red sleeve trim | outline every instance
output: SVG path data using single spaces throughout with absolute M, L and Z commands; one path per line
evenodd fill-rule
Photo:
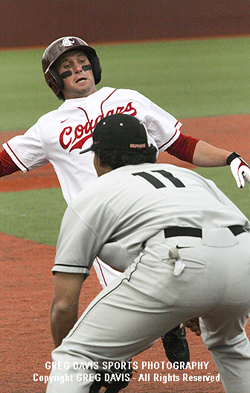
M 30 170 L 20 161 L 20 160 L 10 146 L 8 142 L 6 144 L 12 153 L 20 164 L 28 171 Z M 20 167 L 19 169 L 21 169 Z
M 9 175 L 15 172 L 20 170 L 20 168 L 16 165 L 8 154 L 4 149 L 1 153 L 0 151 L 0 177 L 7 175 Z
M 158 148 L 161 149 L 165 147 L 166 145 L 170 143 L 172 139 L 176 136 L 177 130 L 176 130 L 174 134 L 171 138 L 170 140 L 169 140 L 165 143 Z M 167 148 L 166 150 L 168 150 Z
M 179 138 L 166 150 L 169 154 L 173 155 L 181 160 L 191 163 L 192 163 L 194 151 L 197 143 L 200 140 L 189 136 L 186 136 L 182 134 L 180 134 Z

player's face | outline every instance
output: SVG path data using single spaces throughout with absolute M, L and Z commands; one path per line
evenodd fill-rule
M 94 77 L 90 63 L 87 57 L 83 52 L 78 50 L 74 50 L 64 54 L 58 60 L 56 66 L 57 70 L 59 74 L 63 79 L 64 87 L 62 91 L 65 99 L 79 98 L 88 96 L 96 91 L 96 89 Z

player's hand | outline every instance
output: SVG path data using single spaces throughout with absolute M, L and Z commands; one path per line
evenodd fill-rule
M 190 319 L 190 320 L 186 322 L 181 324 L 180 326 L 181 328 L 185 327 L 188 328 L 198 336 L 202 335 L 201 334 L 200 326 L 199 323 L 199 319 L 197 318 L 193 318 L 195 319 Z
M 245 180 L 246 181 L 250 190 L 250 168 L 248 164 L 236 153 L 234 152 L 234 153 L 230 154 L 227 159 L 227 164 L 231 166 L 230 167 L 232 173 L 236 181 L 238 188 L 243 188 L 245 184 Z

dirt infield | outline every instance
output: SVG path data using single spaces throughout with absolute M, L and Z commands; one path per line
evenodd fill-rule
M 53 278 L 51 272 L 55 251 L 55 247 L 46 246 L 0 233 L 2 247 L 0 251 L 1 275 L 0 308 L 1 328 L 1 348 L 0 389 L 2 393 L 43 393 L 46 389 L 44 382 L 45 377 L 49 375 L 49 370 L 46 366 L 46 362 L 50 362 L 53 344 L 50 332 L 49 317 L 50 305 L 53 292 Z M 167 361 L 160 340 L 153 347 L 133 359 L 137 368 L 127 389 L 123 389 L 124 393 L 173 392 L 217 392 L 223 392 L 221 382 L 217 380 L 219 376 L 210 354 L 206 349 L 201 339 L 188 332 L 188 339 L 190 347 L 192 367 L 182 372 L 172 369 Z M 195 136 L 220 147 L 239 152 L 250 163 L 249 139 L 250 115 L 195 119 L 185 119 L 182 133 Z M 47 165 L 41 169 L 25 174 L 17 173 L 5 178 L 1 179 L 1 192 L 14 191 L 48 187 L 58 187 L 58 182 L 51 165 Z M 80 313 L 100 290 L 94 271 L 84 285 L 81 297 L 80 308 Z M 6 141 L 17 133 L 5 133 L 0 135 L 0 143 Z M 168 162 L 187 166 L 186 164 L 168 156 Z M 247 332 L 250 338 L 250 324 L 248 323 Z M 165 159 L 165 153 L 160 155 L 160 161 Z M 197 380 L 204 378 L 202 382 Z

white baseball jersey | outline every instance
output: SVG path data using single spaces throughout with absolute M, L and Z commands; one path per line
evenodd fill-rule
M 179 138 L 180 133 L 179 129 L 181 125 L 175 118 L 145 97 L 136 91 L 105 87 L 85 98 L 66 100 L 59 108 L 44 115 L 23 135 L 15 137 L 3 145 L 4 148 L 18 167 L 24 172 L 34 169 L 51 162 L 59 180 L 65 200 L 68 204 L 86 185 L 96 178 L 96 174 L 93 164 L 93 152 L 82 155 L 78 153 L 84 148 L 88 148 L 92 143 L 92 132 L 97 122 L 106 116 L 117 113 L 122 113 L 135 116 L 145 124 L 149 134 L 149 141 L 155 144 L 159 151 L 164 151 Z
M 112 171 L 95 180 L 77 196 L 67 209 L 63 219 L 57 247 L 57 252 L 53 271 L 88 274 L 90 268 L 97 255 L 113 268 L 123 271 L 129 266 L 137 255 L 142 251 L 144 242 L 166 227 L 173 226 L 204 228 L 209 240 L 215 244 L 219 241 L 215 232 L 219 229 L 225 243 L 229 225 L 240 225 L 246 228 L 250 228 L 248 220 L 238 208 L 216 187 L 212 181 L 205 179 L 192 171 L 166 164 L 143 164 L 141 165 L 125 166 Z M 225 227 L 225 235 L 220 229 Z

